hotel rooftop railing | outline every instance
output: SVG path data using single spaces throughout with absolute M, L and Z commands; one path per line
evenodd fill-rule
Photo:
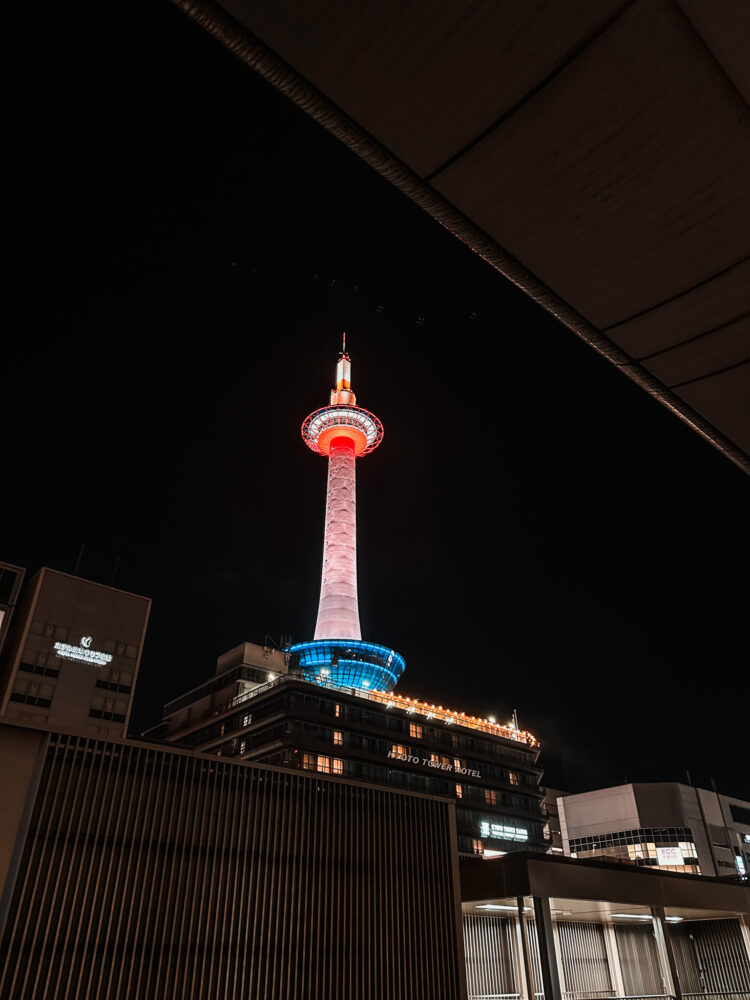
M 211 714 L 220 714 L 245 703 L 265 692 L 292 681 L 308 683 L 313 687 L 321 687 L 334 692 L 339 692 L 382 705 L 388 709 L 397 708 L 426 720 L 434 719 L 443 723 L 479 731 L 534 747 L 540 746 L 538 740 L 528 731 L 516 729 L 512 724 L 504 725 L 432 704 L 398 694 L 370 691 L 360 688 L 344 687 L 325 681 L 311 681 L 309 677 L 298 671 L 289 671 L 219 706 L 214 707 Z

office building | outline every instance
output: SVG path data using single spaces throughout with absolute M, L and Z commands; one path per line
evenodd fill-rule
M 633 863 L 638 866 L 716 876 L 745 875 L 750 869 L 750 802 L 676 782 L 627 784 L 573 795 L 565 795 L 557 798 L 564 853 L 575 858 L 605 857 Z
M 92 736 L 120 737 L 126 733 L 151 602 L 146 598 L 44 567 L 23 585 L 0 658 L 0 717 L 46 728 L 58 728 Z

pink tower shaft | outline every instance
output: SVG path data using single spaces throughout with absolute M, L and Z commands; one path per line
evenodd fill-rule
M 322 579 L 315 639 L 361 639 L 357 591 L 355 449 L 353 440 L 346 437 L 336 437 L 331 443 L 329 459 Z

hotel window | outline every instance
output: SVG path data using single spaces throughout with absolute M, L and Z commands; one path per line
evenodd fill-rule
M 343 732 L 334 730 L 333 733 L 333 743 L 336 745 L 343 745 Z
M 413 739 L 422 739 L 423 735 L 423 728 L 421 725 L 414 723 L 409 723 L 409 736 Z
M 242 727 L 246 727 L 250 725 L 252 718 L 252 714 L 248 713 L 243 716 L 242 723 Z
M 323 755 L 317 755 L 317 771 L 319 772 L 328 774 L 331 773 L 331 758 Z
M 391 752 L 393 756 L 403 755 L 408 756 L 408 751 L 406 747 L 401 745 L 395 745 L 395 744 L 391 746 Z
M 316 764 L 314 755 L 310 753 L 303 753 L 303 761 L 302 763 L 303 769 L 312 771 L 315 770 Z
M 453 762 L 454 770 L 458 771 L 462 770 L 464 766 L 464 762 L 458 758 L 454 758 Z
M 463 788 L 461 784 L 456 784 L 455 788 L 456 790 L 456 795 L 459 799 L 463 797 Z
M 472 847 L 475 854 L 479 855 L 483 855 L 484 851 L 482 841 L 479 839 L 472 839 Z
M 510 771 L 508 776 L 509 784 L 516 786 L 519 784 L 519 778 L 517 773 Z
M 430 759 L 431 763 L 436 764 L 440 764 L 441 760 L 440 756 L 438 754 L 432 753 L 430 755 Z
M 495 790 L 485 789 L 484 794 L 486 804 L 493 805 L 493 806 L 497 805 L 497 794 Z
M 344 771 L 344 763 L 342 759 L 333 758 L 333 774 L 343 775 Z
M 240 743 L 240 753 L 243 754 L 246 752 L 246 742 L 247 741 L 243 740 Z
M 340 704 L 336 703 L 334 707 L 334 714 L 336 718 L 341 717 L 342 711 L 342 707 Z

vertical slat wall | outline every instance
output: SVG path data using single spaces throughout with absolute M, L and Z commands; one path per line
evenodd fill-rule
M 577 921 L 557 921 L 557 929 L 565 987 L 565 995 L 578 998 L 614 996 L 602 926 L 598 923 Z
M 670 934 L 674 949 L 678 972 L 684 993 L 742 996 L 750 996 L 750 966 L 737 919 L 718 919 L 702 921 L 688 921 L 670 926 Z
M 515 948 L 515 924 L 512 919 L 481 915 L 463 914 L 464 943 L 469 1000 L 476 998 L 511 996 L 520 993 L 521 985 L 518 976 L 520 970 Z
M 543 982 L 540 953 L 539 948 L 539 938 L 537 933 L 536 922 L 534 918 L 527 918 L 525 922 L 528 942 L 532 977 L 534 988 L 535 997 L 544 1000 Z
M 626 995 L 631 997 L 660 995 L 665 991 L 653 929 L 650 925 L 627 925 L 616 923 L 614 927 L 621 972 Z
M 194 757 L 166 749 L 53 736 L 0 949 L 0 996 L 5 1000 L 151 1000 L 155 997 L 224 1000 L 315 998 L 319 1000 L 454 1000 L 462 995 L 463 970 L 458 969 L 449 803 L 304 775 Z

